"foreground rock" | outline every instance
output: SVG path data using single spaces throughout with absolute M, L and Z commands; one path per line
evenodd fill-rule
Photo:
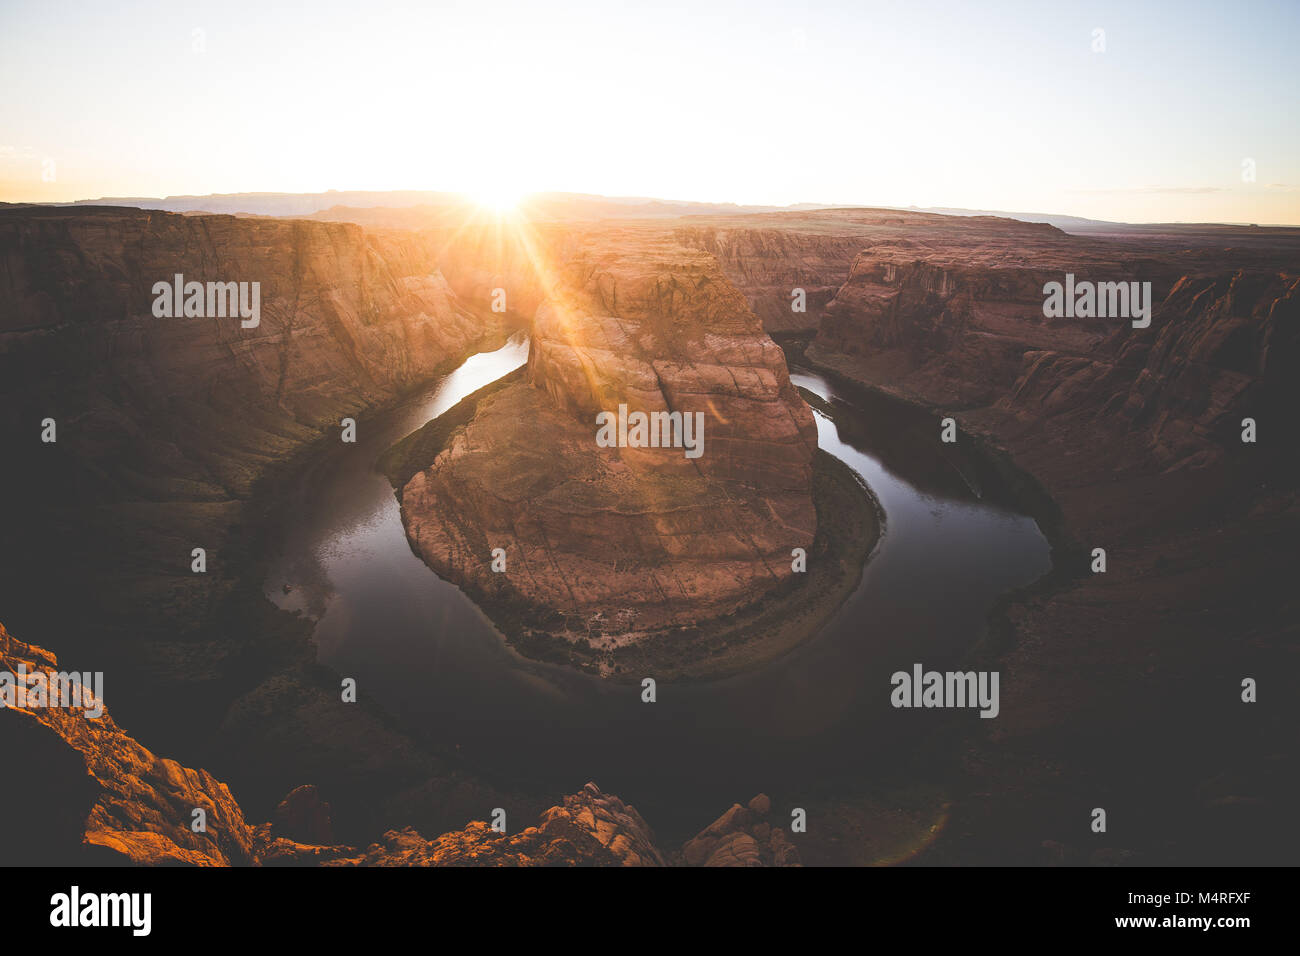
M 816 434 L 811 412 L 790 383 L 783 356 L 711 257 L 657 237 L 602 235 L 579 241 L 549 269 L 554 283 L 536 317 L 527 377 L 479 398 L 472 419 L 436 446 L 437 458 L 410 463 L 400 493 L 408 535 L 416 551 L 439 573 L 570 638 L 604 644 L 717 617 L 756 599 L 791 576 L 791 549 L 811 545 L 817 528 L 811 490 Z M 680 447 L 598 447 L 597 414 L 635 412 L 701 416 L 704 428 L 698 457 Z M 504 551 L 505 573 L 493 570 L 493 551 Z
M 681 856 L 686 865 L 712 867 L 733 867 L 790 866 L 799 865 L 799 855 L 791 840 L 779 823 L 773 824 L 771 800 L 761 793 L 744 806 L 736 804 L 683 847 Z
M 40 770 L 27 777 L 9 779 L 0 791 L 0 820 L 6 821 L 5 863 L 9 865 L 382 866 L 665 866 L 667 857 L 656 847 L 652 831 L 636 810 L 591 783 L 542 814 L 537 825 L 503 835 L 480 821 L 429 840 L 410 828 L 392 830 L 364 849 L 331 843 L 330 808 L 314 786 L 298 787 L 278 806 L 273 823 L 250 825 L 227 785 L 203 770 L 194 770 L 153 754 L 121 729 L 106 710 L 98 717 L 86 716 L 87 700 L 79 707 L 0 706 L 0 747 Z M 52 675 L 60 667 L 53 653 L 15 639 L 0 624 L 0 672 Z M 730 812 L 699 839 L 730 838 L 736 814 Z M 714 854 L 708 865 L 755 865 L 746 857 Z M 763 861 L 781 864 L 795 861 L 791 847 Z M 203 827 L 195 833 L 196 811 L 202 811 Z
M 5 753 L 17 754 L 41 771 L 28 781 L 12 779 L 0 791 L 0 816 L 12 830 L 6 863 L 30 865 L 97 861 L 141 864 L 230 865 L 256 862 L 255 836 L 228 788 L 205 771 L 187 768 L 150 752 L 121 730 L 107 711 L 94 720 L 85 716 L 84 708 L 40 707 L 0 708 L 0 739 Z M 55 673 L 58 660 L 47 650 L 15 640 L 0 624 L 0 672 Z M 190 826 L 197 808 L 206 814 L 206 832 L 195 833 Z
M 373 844 L 361 853 L 327 862 L 335 866 L 452 866 L 463 865 L 516 866 L 664 866 L 666 861 L 654 845 L 652 832 L 635 809 L 613 796 L 604 794 L 591 782 L 581 792 L 565 797 L 563 803 L 544 812 L 537 825 L 507 835 L 495 831 L 485 822 L 473 822 L 463 829 L 428 841 L 412 829 L 387 832 L 380 843 Z

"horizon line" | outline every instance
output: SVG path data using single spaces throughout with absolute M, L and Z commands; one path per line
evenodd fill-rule
M 688 206 L 728 206 L 751 213 L 848 210 L 912 211 L 934 215 L 967 216 L 990 216 L 1015 219 L 1024 216 L 1035 216 L 1105 225 L 1128 226 L 1221 226 L 1268 229 L 1300 228 L 1300 223 L 1264 223 L 1239 221 L 1183 220 L 1140 221 L 1092 218 L 1068 213 L 991 209 L 978 207 L 845 203 L 825 203 L 802 201 L 784 204 L 740 202 L 728 200 L 681 199 L 642 195 L 611 195 L 560 190 L 538 190 L 521 194 L 515 204 L 520 205 L 533 198 L 560 197 L 640 204 L 653 203 Z M 85 206 L 112 207 L 152 201 L 161 202 L 212 199 L 228 200 L 243 197 L 324 197 L 334 194 L 366 194 L 380 196 L 411 194 L 461 198 L 471 203 L 475 201 L 468 192 L 451 189 L 407 188 L 392 189 L 330 188 L 310 191 L 249 190 L 232 192 L 178 193 L 159 196 L 122 195 L 54 201 L 0 200 L 0 206 L 62 207 Z M 378 205 L 352 208 L 418 208 L 414 206 Z M 278 218 L 293 218 L 288 214 L 248 213 L 254 215 L 266 215 Z M 191 210 L 192 213 L 210 212 L 214 215 L 234 215 L 208 210 Z

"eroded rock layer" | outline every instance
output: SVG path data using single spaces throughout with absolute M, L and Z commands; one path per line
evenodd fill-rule
M 215 605 L 227 597 L 236 563 L 229 550 L 253 485 L 274 466 L 322 435 L 339 435 L 343 417 L 359 417 L 500 337 L 498 316 L 463 306 L 438 270 L 444 242 L 429 234 L 367 232 L 357 225 L 219 216 L 188 216 L 111 207 L 78 209 L 16 207 L 0 211 L 0 422 L 9 457 L 4 480 L 10 501 L 20 502 L 7 529 L 9 547 L 0 556 L 0 594 L 16 623 L 37 624 L 64 632 L 61 650 L 75 650 L 79 639 L 103 647 L 105 621 L 131 620 L 133 637 L 153 628 L 174 638 L 212 622 Z M 166 317 L 155 314 L 155 283 L 173 284 L 178 273 L 185 282 L 258 284 L 259 322 L 246 328 L 242 316 Z M 68 579 L 78 581 L 79 602 L 45 599 Z M 208 555 L 205 573 L 193 573 L 190 552 L 199 545 Z M 52 420 L 56 441 L 42 441 L 45 420 Z M 77 540 L 75 550 L 52 543 Z
M 211 766 L 233 782 L 263 781 L 245 797 L 264 814 L 287 787 L 306 777 L 324 784 L 350 778 L 357 786 L 341 807 L 343 823 L 380 804 L 381 764 L 407 788 L 454 777 L 368 713 L 329 707 L 337 683 L 315 673 L 309 626 L 275 610 L 262 596 L 258 565 L 269 549 L 251 533 L 273 520 L 252 490 L 317 439 L 338 443 L 343 417 L 355 417 L 364 440 L 367 414 L 503 338 L 499 314 L 463 303 L 440 273 L 445 236 L 368 230 L 352 224 L 169 214 L 131 209 L 12 207 L 0 211 L 0 422 L 6 455 L 0 478 L 8 504 L 0 560 L 0 601 L 13 628 L 45 632 L 62 657 L 111 673 L 118 716 L 157 744 Z M 172 318 L 154 315 L 155 283 L 172 283 L 177 272 L 188 282 L 259 282 L 260 323 L 245 329 L 239 316 Z M 455 796 L 439 790 L 439 798 L 411 801 L 446 813 L 433 819 L 395 811 L 392 821 L 444 828 L 462 812 Z M 42 442 L 42 420 L 55 421 L 57 442 Z M 192 549 L 204 548 L 205 568 L 197 572 Z
M 758 223 L 749 226 L 744 220 L 677 229 L 675 236 L 684 245 L 700 248 L 716 256 L 725 274 L 745 294 L 751 306 L 769 332 L 816 332 L 825 307 L 846 279 L 857 254 L 866 242 L 864 230 L 854 228 L 853 223 L 840 224 L 833 216 L 823 215 L 812 228 L 800 229 L 797 216 L 757 216 Z
M 559 613 L 572 636 L 631 634 L 699 621 L 753 600 L 791 574 L 790 550 L 811 545 L 817 526 L 810 485 L 816 433 L 811 412 L 791 384 L 782 354 L 709 254 L 680 247 L 669 239 L 634 234 L 572 238 L 547 266 L 548 297 L 536 314 L 527 378 L 481 399 L 472 422 L 454 434 L 439 455 L 400 489 L 408 535 L 417 551 L 440 573 L 492 595 L 522 600 L 530 608 Z M 597 415 L 621 408 L 631 413 L 702 414 L 702 444 L 698 458 L 682 447 L 597 447 Z M 493 550 L 505 551 L 506 572 L 492 571 Z
M 993 858 L 1031 863 L 1050 858 L 1152 860 L 1173 864 L 1284 861 L 1296 843 L 1293 774 L 1295 696 L 1287 692 L 1266 708 L 1242 703 L 1242 680 L 1257 673 L 1292 674 L 1296 665 L 1294 588 L 1287 575 L 1300 531 L 1300 457 L 1287 425 L 1300 398 L 1299 236 L 1292 230 L 1151 230 L 1152 235 L 1086 239 L 1042 229 L 955 220 L 943 239 L 883 237 L 863 249 L 806 354 L 823 368 L 957 419 L 959 445 L 976 440 L 1030 475 L 1051 502 L 1038 517 L 1057 545 L 1055 574 L 998 611 L 986 664 L 1001 671 L 1003 710 L 962 756 L 970 796 L 926 859 L 937 863 Z M 1134 328 L 1126 317 L 1045 319 L 1042 285 L 1067 273 L 1092 281 L 1151 281 L 1154 300 L 1149 328 Z M 1123 805 L 1129 828 L 1106 856 L 1074 833 L 1078 793 L 1087 791 L 1099 806 Z M 1105 551 L 1105 572 L 1097 572 L 1094 548 Z M 1246 439 L 1248 418 L 1259 431 Z

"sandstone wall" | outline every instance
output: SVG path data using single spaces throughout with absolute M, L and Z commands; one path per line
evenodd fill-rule
M 639 633 L 664 626 L 690 624 L 753 600 L 790 575 L 790 549 L 810 545 L 817 526 L 811 494 L 811 463 L 817 440 L 812 415 L 789 382 L 783 356 L 710 255 L 639 233 L 607 235 L 574 236 L 556 248 L 547 264 L 548 298 L 535 315 L 528 381 L 491 394 L 441 454 L 402 488 L 403 514 L 415 548 L 438 573 L 563 618 L 560 630 L 579 638 Z M 687 458 L 682 448 L 597 448 L 596 414 L 624 404 L 632 411 L 704 413 L 704 447 L 700 458 Z M 491 572 L 490 551 L 505 549 L 508 574 Z
M 499 335 L 497 316 L 463 308 L 438 269 L 442 242 L 430 234 L 367 232 L 356 225 L 222 216 L 190 216 L 116 208 L 0 210 L 0 427 L 11 456 L 5 479 L 12 498 L 25 504 L 11 556 L 0 590 L 13 619 L 55 625 L 49 617 L 29 616 L 24 601 L 59 580 L 79 580 L 85 609 L 159 611 L 159 620 L 201 619 L 222 589 L 219 554 L 252 486 L 266 470 L 312 440 L 338 429 L 340 420 L 385 403 Z M 239 318 L 160 318 L 153 316 L 153 285 L 178 274 L 188 281 L 260 282 L 260 325 L 244 329 Z M 214 557 L 210 575 L 191 574 L 186 555 L 199 543 Z M 41 444 L 41 421 L 57 420 L 58 444 Z M 81 542 L 76 552 L 44 553 L 55 540 Z M 95 625 L 67 622 L 72 634 Z

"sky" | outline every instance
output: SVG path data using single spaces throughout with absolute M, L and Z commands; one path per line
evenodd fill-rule
M 560 191 L 760 204 L 816 203 L 937 206 L 1067 214 L 1115 221 L 1300 222 L 1300 2 L 999 3 L 658 0 L 654 2 L 328 2 L 72 2 L 68 0 L 0 0 L 0 201 L 30 201 L 262 191 L 427 189 L 459 191 L 499 202 L 529 191 Z

